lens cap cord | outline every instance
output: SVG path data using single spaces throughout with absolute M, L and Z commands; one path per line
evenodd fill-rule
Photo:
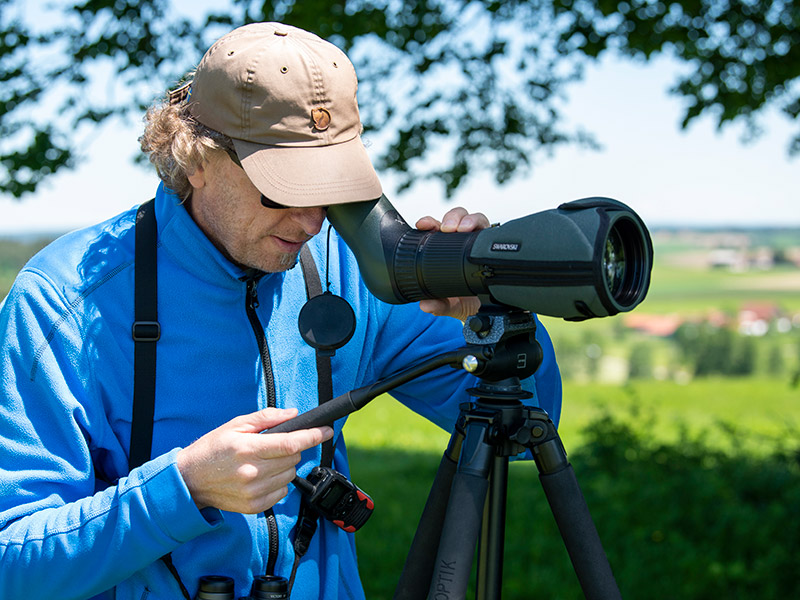
M 331 226 L 329 223 L 327 235 L 326 262 L 326 290 L 316 295 L 309 293 L 310 297 L 299 313 L 298 320 L 298 325 L 302 339 L 322 356 L 333 356 L 335 351 L 345 345 L 352 337 L 355 331 L 356 323 L 355 313 L 350 305 L 344 298 L 333 294 L 330 290 L 329 270 Z

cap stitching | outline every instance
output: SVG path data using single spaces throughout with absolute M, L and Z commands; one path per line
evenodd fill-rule
M 320 68 L 315 56 L 309 51 L 305 43 L 302 43 L 291 38 L 287 38 L 296 48 L 299 53 L 304 57 L 304 61 L 309 66 L 313 91 L 312 105 L 317 106 L 324 106 L 326 97 L 324 85 L 324 79 Z M 330 144 L 332 141 L 330 130 L 320 131 L 313 124 L 311 130 L 317 139 L 322 139 L 326 144 Z M 313 122 L 312 115 L 310 114 L 306 116 Z M 309 40 L 303 40 L 305 42 Z
M 325 107 L 327 96 L 325 92 L 324 79 L 322 71 L 316 62 L 312 62 L 312 78 L 316 95 L 315 104 L 321 107 Z M 319 132 L 319 135 L 328 143 L 332 142 L 331 138 L 330 129 L 327 128 Z
M 252 105 L 252 86 L 255 74 L 255 65 L 248 67 L 246 73 L 246 77 L 243 88 L 242 97 L 241 115 L 242 129 L 244 139 L 249 139 L 251 132 L 251 112 L 250 108 Z

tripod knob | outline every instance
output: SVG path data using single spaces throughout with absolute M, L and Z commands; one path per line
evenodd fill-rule
M 479 368 L 480 364 L 478 358 L 473 355 L 467 355 L 462 361 L 462 368 L 466 371 L 470 373 L 475 372 Z
M 492 319 L 488 316 L 479 314 L 470 317 L 468 321 L 468 326 L 471 331 L 480 336 L 487 334 L 492 329 Z

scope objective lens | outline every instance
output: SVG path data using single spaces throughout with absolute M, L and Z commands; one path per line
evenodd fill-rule
M 626 270 L 626 260 L 624 246 L 619 234 L 616 228 L 612 228 L 609 233 L 605 246 L 603 258 L 603 271 L 605 275 L 607 285 L 612 297 L 616 298 L 622 285 L 625 280 Z

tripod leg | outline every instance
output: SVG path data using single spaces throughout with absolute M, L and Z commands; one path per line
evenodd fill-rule
M 392 600 L 418 600 L 426 595 L 430 586 L 435 560 L 439 545 L 445 514 L 454 476 L 456 472 L 458 456 L 464 437 L 463 433 L 456 429 L 452 435 L 447 449 L 441 461 L 414 537 L 410 550 L 394 595 Z
M 560 438 L 547 442 L 547 460 L 536 460 L 540 471 L 540 480 L 582 589 L 587 600 L 620 600 L 621 596 L 595 526 L 571 465 L 567 461 Z
M 480 529 L 495 449 L 486 440 L 487 431 L 485 424 L 468 424 L 457 470 L 454 478 L 428 595 L 428 600 L 460 600 L 465 599 L 477 540 Z
M 508 475 L 508 457 L 496 456 L 493 464 L 480 539 L 478 555 L 478 562 L 476 586 L 476 600 L 500 600 L 502 592 L 502 584 Z

